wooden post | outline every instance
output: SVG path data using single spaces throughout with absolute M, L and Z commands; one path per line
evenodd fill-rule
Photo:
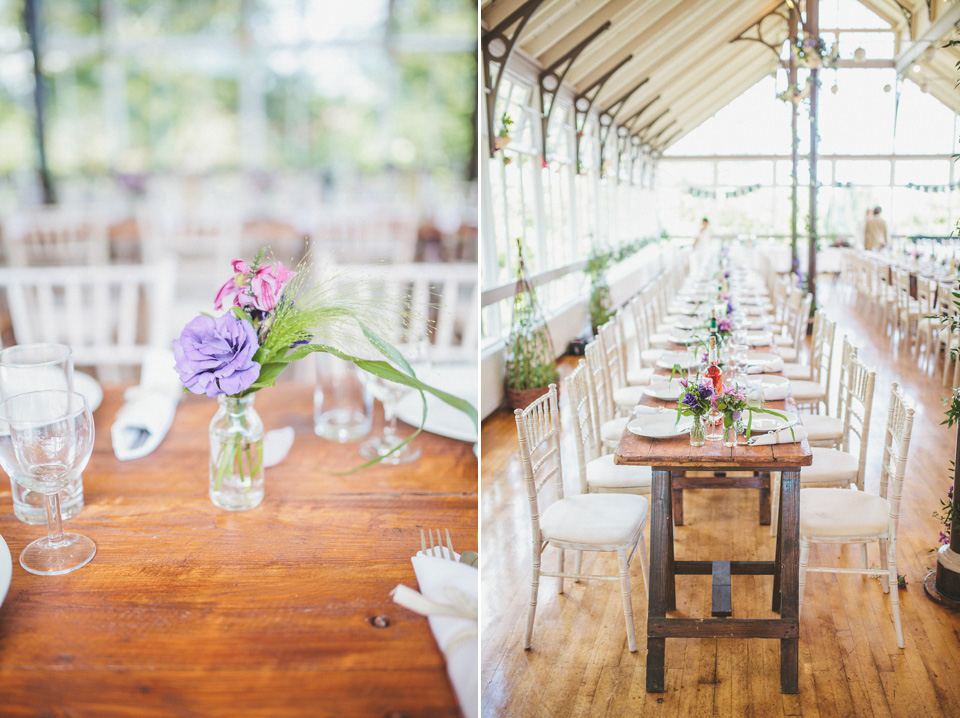
M 42 70 L 40 33 L 42 32 L 40 17 L 42 10 L 42 0 L 26 0 L 24 7 L 24 25 L 30 41 L 31 52 L 33 56 L 35 120 L 35 131 L 39 165 L 38 172 L 43 194 L 44 204 L 54 204 L 56 200 L 52 179 L 48 169 L 45 145 L 45 124 L 44 120 L 45 106 L 45 85 Z
M 817 183 L 818 109 L 818 94 L 819 68 L 812 68 L 810 72 L 811 81 L 810 96 L 810 145 L 809 165 L 810 169 L 809 228 L 809 246 L 807 291 L 813 296 L 813 307 L 816 307 L 816 264 L 817 242 Z M 816 44 L 819 38 L 819 23 L 818 12 L 819 0 L 807 0 L 807 31 L 809 39 Z
M 791 102 L 792 151 L 791 178 L 791 272 L 798 268 L 797 227 L 798 199 L 798 102 Z M 797 69 L 794 54 L 791 50 L 788 71 L 788 80 L 790 88 L 795 88 L 797 84 Z M 791 46 L 795 45 L 798 31 L 798 21 L 795 12 L 790 12 L 789 17 L 789 33 Z

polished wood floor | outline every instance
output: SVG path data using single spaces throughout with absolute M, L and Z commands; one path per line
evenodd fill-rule
M 921 581 L 936 562 L 933 552 L 941 528 L 932 514 L 947 490 L 955 433 L 940 424 L 943 416 L 941 378 L 922 370 L 879 327 L 867 304 L 855 302 L 844 284 L 820 286 L 821 304 L 838 323 L 837 360 L 842 332 L 851 337 L 866 364 L 877 369 L 877 392 L 873 410 L 866 483 L 868 491 L 877 491 L 890 383 L 899 382 L 916 411 L 900 524 L 899 569 L 909 585 L 900 593 L 906 648 L 898 650 L 887 597 L 876 579 L 830 574 L 808 574 L 800 637 L 800 694 L 780 694 L 777 640 L 668 639 L 665 694 L 645 693 L 645 640 L 633 655 L 627 648 L 618 585 L 614 582 L 580 582 L 558 596 L 556 579 L 542 578 L 532 651 L 520 646 L 526 617 L 531 551 L 529 516 L 518 462 L 515 424 L 511 413 L 501 410 L 484 422 L 482 433 L 482 665 L 481 678 L 482 716 L 508 716 L 802 716 L 837 717 L 960 716 L 960 617 L 927 599 Z M 758 526 L 755 490 L 695 490 L 685 492 L 685 526 L 677 528 L 677 558 L 706 559 L 723 557 L 772 560 L 775 546 L 767 527 Z M 733 577 L 733 615 L 769 617 L 770 577 Z M 678 576 L 678 616 L 710 616 L 710 577 Z M 858 548 L 822 545 L 812 548 L 810 564 L 859 565 Z M 645 636 L 646 600 L 638 562 L 631 569 L 637 637 Z M 569 490 L 575 491 L 572 431 L 564 431 L 564 459 Z M 584 558 L 584 568 L 616 573 L 616 557 L 596 554 Z M 556 559 L 552 549 L 545 554 L 545 566 Z M 572 360 L 564 360 L 565 374 L 573 367 Z M 879 563 L 875 546 L 868 560 Z

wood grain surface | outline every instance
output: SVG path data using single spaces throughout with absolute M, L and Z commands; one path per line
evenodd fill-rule
M 108 430 L 123 396 L 119 388 L 108 388 L 95 417 L 98 429 L 94 454 L 84 474 L 86 507 L 64 527 L 89 535 L 99 546 L 94 562 L 67 576 L 39 577 L 25 572 L 16 562 L 22 548 L 45 531 L 14 519 L 7 478 L 0 492 L 0 533 L 9 545 L 14 564 L 12 583 L 0 611 L 0 714 L 4 716 L 459 716 L 459 711 L 427 619 L 393 604 L 388 592 L 400 583 L 417 587 L 410 559 L 420 546 L 419 528 L 449 528 L 456 550 L 477 549 L 477 463 L 471 445 L 424 433 L 415 440 L 424 453 L 419 461 L 398 467 L 378 466 L 346 476 L 331 475 L 362 463 L 355 444 L 334 444 L 313 435 L 312 387 L 282 384 L 257 395 L 256 405 L 268 430 L 292 424 L 297 438 L 286 461 L 266 470 L 264 503 L 252 511 L 233 513 L 215 508 L 207 496 L 208 425 L 217 405 L 204 397 L 185 396 L 169 435 L 151 456 L 122 463 L 113 457 Z M 377 627 L 371 619 L 386 616 L 387 627 Z

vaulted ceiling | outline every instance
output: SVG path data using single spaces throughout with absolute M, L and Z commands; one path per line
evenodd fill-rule
M 613 123 L 661 152 L 779 66 L 777 54 L 759 41 L 734 41 L 739 37 L 781 42 L 786 33 L 787 2 L 777 0 L 539 0 L 481 0 L 483 35 L 500 34 L 501 41 L 515 38 L 513 53 L 525 56 L 573 89 L 574 95 L 592 101 L 592 108 L 611 117 Z M 940 49 L 945 40 L 955 37 L 960 15 L 960 3 L 949 0 L 860 0 L 866 6 L 888 22 L 897 34 L 897 69 L 956 111 L 960 112 L 960 91 L 954 90 L 960 53 L 953 48 Z M 937 50 L 923 53 L 930 44 Z

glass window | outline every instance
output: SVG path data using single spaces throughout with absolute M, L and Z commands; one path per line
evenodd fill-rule
M 895 93 L 882 91 L 885 84 L 894 84 L 896 80 L 894 69 L 864 69 L 845 68 L 835 71 L 828 71 L 819 95 L 819 131 L 821 139 L 819 149 L 822 154 L 890 154 L 893 150 L 893 137 L 895 105 Z M 828 90 L 829 73 L 835 73 L 838 91 L 835 95 Z
M 835 164 L 835 174 L 834 181 L 838 183 L 852 183 L 856 185 L 890 185 L 890 162 L 885 160 L 837 160 Z

